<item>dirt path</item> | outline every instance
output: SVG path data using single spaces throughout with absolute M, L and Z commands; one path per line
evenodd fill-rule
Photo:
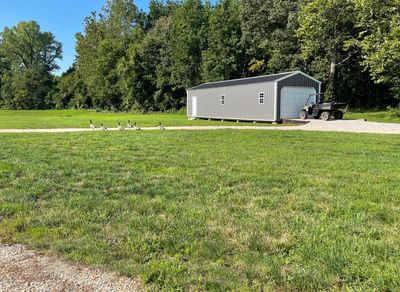
M 166 127 L 166 130 L 176 131 L 179 130 L 195 131 L 212 130 L 234 129 L 237 130 L 268 130 L 273 131 L 273 130 L 296 131 L 294 130 L 303 131 L 312 131 L 335 132 L 369 133 L 382 134 L 400 134 L 400 124 L 368 122 L 361 120 L 349 120 L 331 121 L 327 122 L 318 120 L 309 120 L 308 124 L 297 126 L 216 126 L 190 126 L 170 127 Z M 89 132 L 94 130 L 86 128 L 77 128 L 73 129 L 0 129 L 0 133 L 48 133 L 83 132 Z M 141 129 L 145 131 L 155 131 L 160 129 L 157 127 L 149 127 Z M 119 131 L 115 128 L 109 129 L 107 131 Z M 99 128 L 94 131 L 101 131 Z
M 58 257 L 40 254 L 30 251 L 20 245 L 0 245 L 0 291 L 102 291 L 139 291 L 139 281 L 100 270 L 59 259 Z

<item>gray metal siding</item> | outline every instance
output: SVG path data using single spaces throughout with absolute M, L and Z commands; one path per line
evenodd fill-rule
M 281 91 L 283 87 L 288 86 L 309 87 L 313 87 L 315 88 L 317 93 L 319 93 L 319 91 L 320 83 L 319 83 L 300 73 L 298 73 L 298 74 L 278 82 L 277 91 L 277 118 L 278 122 L 281 118 L 280 119 L 281 107 Z
M 197 113 L 196 117 L 203 118 L 229 119 L 248 120 L 253 120 L 274 121 L 274 108 L 275 82 L 268 82 L 266 83 L 260 83 L 237 86 L 228 86 L 224 87 L 190 90 L 188 91 L 187 108 L 189 117 L 192 117 L 192 97 L 197 97 Z M 259 104 L 259 92 L 265 92 L 265 100 L 264 104 Z M 225 105 L 221 105 L 221 95 L 225 95 Z

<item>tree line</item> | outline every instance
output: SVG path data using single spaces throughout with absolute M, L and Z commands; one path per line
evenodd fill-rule
M 92 12 L 85 20 L 83 33 L 76 33 L 76 60 L 69 70 L 60 76 L 55 76 L 54 71 L 58 69 L 57 62 L 62 56 L 62 46 L 50 32 L 42 32 L 36 21 L 22 22 L 10 28 L 5 28 L 0 36 L 0 107 L 12 109 L 91 108 L 113 110 L 162 111 L 185 108 L 187 89 L 200 83 L 255 76 L 286 71 L 301 70 L 321 80 L 329 97 L 350 103 L 353 107 L 374 107 L 394 104 L 400 96 L 400 0 L 221 0 L 213 6 L 209 1 L 193 0 L 174 1 L 150 0 L 148 12 L 140 11 L 132 0 L 108 0 L 100 12 Z

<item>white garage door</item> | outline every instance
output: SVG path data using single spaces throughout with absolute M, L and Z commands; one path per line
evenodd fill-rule
M 197 97 L 192 97 L 192 117 L 197 117 Z
M 281 91 L 281 119 L 299 118 L 299 114 L 303 107 L 306 103 L 310 95 L 311 94 L 315 94 L 316 92 L 315 88 L 311 87 L 283 87 Z M 315 96 L 313 101 L 311 101 L 315 103 Z

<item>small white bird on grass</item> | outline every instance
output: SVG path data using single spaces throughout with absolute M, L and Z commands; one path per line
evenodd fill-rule
M 107 128 L 103 125 L 105 124 L 101 123 L 101 130 L 103 131 L 107 131 Z
M 93 120 L 90 120 L 90 128 L 93 130 L 97 129 L 96 128 L 95 124 L 91 121 Z

